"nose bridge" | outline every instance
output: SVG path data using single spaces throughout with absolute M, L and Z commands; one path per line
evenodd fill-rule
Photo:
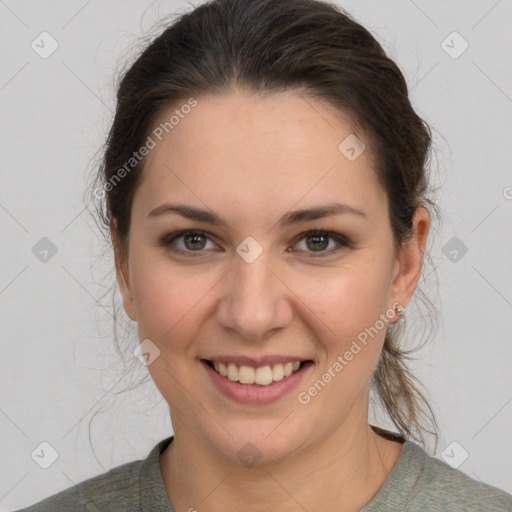
M 269 251 L 264 251 L 255 259 L 245 258 L 244 254 L 236 256 L 233 263 L 235 267 L 231 275 L 219 312 L 219 321 L 224 328 L 236 330 L 239 337 L 243 339 L 260 340 L 266 338 L 269 332 L 286 325 L 291 318 L 290 306 L 286 300 L 283 287 L 270 269 L 272 265 Z M 242 243 L 239 249 L 244 248 Z

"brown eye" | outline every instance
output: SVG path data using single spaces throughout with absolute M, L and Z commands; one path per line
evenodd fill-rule
M 306 237 L 308 249 L 309 248 L 314 251 L 323 251 L 328 247 L 329 243 L 329 237 L 324 235 L 310 235 Z
M 206 243 L 206 238 L 201 234 L 193 233 L 191 234 L 187 234 L 183 236 L 184 246 L 189 250 L 203 250 Z
M 345 247 L 350 247 L 350 242 L 345 238 L 337 233 L 321 230 L 313 230 L 302 234 L 300 239 L 295 245 L 293 251 L 297 251 L 307 253 L 312 257 L 321 257 L 333 255 Z M 167 248 L 173 253 L 186 256 L 202 256 L 204 251 L 211 249 L 219 249 L 205 232 L 193 230 L 185 230 L 168 235 L 162 240 L 161 245 Z
M 328 256 L 338 252 L 341 248 L 350 246 L 349 242 L 339 234 L 332 232 L 320 230 L 313 230 L 303 234 L 296 246 L 296 247 L 302 245 L 299 249 L 293 249 L 303 252 L 310 253 L 311 256 L 318 257 Z M 318 253 L 316 255 L 311 253 Z
M 202 256 L 202 251 L 213 248 L 216 249 L 217 247 L 206 233 L 202 231 L 186 230 L 170 234 L 164 238 L 161 243 L 164 247 L 168 248 L 171 252 L 188 256 Z M 207 247 L 208 243 L 210 243 L 212 247 Z

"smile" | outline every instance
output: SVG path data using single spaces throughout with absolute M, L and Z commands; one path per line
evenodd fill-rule
M 214 369 L 217 373 L 233 382 L 250 385 L 268 386 L 275 382 L 285 379 L 297 371 L 301 368 L 302 363 L 297 361 L 284 363 L 271 364 L 255 368 L 250 366 L 243 365 L 239 365 L 232 363 L 225 364 L 217 361 L 205 361 L 209 366 Z

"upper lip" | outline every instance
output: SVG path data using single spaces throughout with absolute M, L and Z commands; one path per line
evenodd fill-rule
M 242 365 L 256 368 L 274 364 L 284 364 L 290 362 L 300 362 L 309 361 L 310 359 L 299 356 L 287 355 L 267 355 L 256 358 L 254 357 L 226 355 L 220 355 L 216 356 L 212 356 L 207 358 L 201 358 L 213 362 L 221 362 L 225 364 L 233 363 L 239 366 Z

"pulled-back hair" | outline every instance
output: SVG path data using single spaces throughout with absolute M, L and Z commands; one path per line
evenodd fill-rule
M 413 215 L 418 207 L 424 207 L 432 214 L 436 207 L 428 198 L 427 168 L 431 143 L 431 130 L 412 108 L 405 79 L 395 62 L 389 58 L 372 34 L 335 5 L 317 0 L 217 0 L 207 2 L 180 16 L 149 44 L 122 77 L 118 89 L 115 117 L 107 139 L 103 160 L 95 185 L 95 198 L 100 199 L 99 213 L 102 224 L 108 230 L 114 220 L 119 241 L 115 249 L 119 254 L 126 255 L 132 202 L 140 180 L 145 160 L 140 161 L 113 186 L 107 187 L 119 170 L 145 142 L 158 119 L 172 108 L 206 94 L 225 94 L 241 89 L 264 95 L 294 90 L 327 103 L 333 112 L 349 118 L 355 127 L 365 134 L 377 178 L 388 196 L 389 218 L 396 250 L 411 236 Z M 422 442 L 424 433 L 436 434 L 436 422 L 430 405 L 420 390 L 420 385 L 405 363 L 410 351 L 401 347 L 400 328 L 391 324 L 387 329 L 382 353 L 371 383 L 372 389 L 401 435 Z M 429 310 L 429 301 L 424 296 L 425 310 Z

